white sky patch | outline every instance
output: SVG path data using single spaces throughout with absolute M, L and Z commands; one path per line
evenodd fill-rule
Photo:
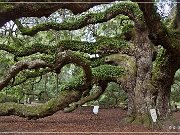
M 166 17 L 170 14 L 171 9 L 170 4 L 170 2 L 164 1 L 157 3 L 158 11 L 158 12 L 161 16 Z
M 15 36 L 15 32 L 17 29 L 16 23 L 15 25 L 13 21 L 10 21 L 5 24 L 5 25 L 0 28 L 0 35 L 10 35 L 9 34 L 11 31 L 13 36 L 14 34 Z M 6 33 L 7 34 L 5 34 L 5 33 Z

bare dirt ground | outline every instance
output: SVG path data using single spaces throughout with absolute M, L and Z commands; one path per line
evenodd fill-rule
M 44 118 L 36 120 L 28 120 L 24 118 L 21 118 L 17 116 L 0 116 L 0 134 L 99 134 L 100 132 L 104 134 L 115 134 L 115 131 L 116 132 L 127 135 L 128 133 L 126 132 L 134 132 L 133 135 L 136 132 L 144 132 L 143 135 L 146 132 L 152 132 L 153 130 L 142 126 L 140 125 L 130 125 L 125 124 L 121 121 L 125 116 L 126 118 L 126 111 L 119 108 L 112 109 L 114 108 L 106 109 L 100 108 L 99 113 L 98 115 L 94 115 L 92 112 L 93 107 L 83 107 L 82 109 L 78 109 L 75 111 L 71 113 L 64 113 L 60 111 L 51 116 Z M 171 132 L 175 132 L 180 135 L 180 125 L 178 125 L 177 127 L 176 125 L 176 130 L 172 129 Z M 175 117 L 177 121 L 180 121 L 180 111 L 179 111 L 175 113 Z M 157 129 L 153 131 L 159 132 L 163 132 L 164 131 L 158 130 Z M 141 133 L 137 133 L 135 134 L 140 134 Z M 163 133 L 166 134 L 170 134 L 168 133 Z M 159 134 L 161 133 L 157 133 L 155 134 Z

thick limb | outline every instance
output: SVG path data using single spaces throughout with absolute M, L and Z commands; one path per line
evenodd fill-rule
M 61 8 L 63 9 L 67 9 L 71 10 L 74 14 L 76 14 L 84 12 L 94 6 L 97 5 L 101 4 L 105 2 L 106 3 L 114 1 L 115 0 L 99 0 L 98 3 L 94 0 L 89 0 L 88 3 L 77 3 L 75 2 L 77 1 L 73 0 L 68 3 L 67 2 L 68 1 L 64 0 L 66 3 L 50 3 L 53 2 L 58 2 L 56 1 L 50 0 L 52 1 L 43 0 L 45 1 L 39 1 L 41 2 L 45 2 L 47 3 L 42 3 L 40 4 L 35 2 L 39 2 L 37 1 L 33 1 L 36 3 L 22 3 L 24 1 L 19 1 L 21 3 L 1 3 L 0 8 L 1 8 L 0 15 L 0 27 L 4 25 L 7 22 L 11 20 L 17 19 L 23 17 L 40 17 L 45 16 L 47 17 L 54 12 Z M 19 2 L 17 1 L 11 0 L 8 1 L 9 2 Z M 7 2 L 7 1 L 0 1 L 3 2 Z M 30 2 L 25 0 L 24 0 L 26 2 Z M 63 0 L 61 1 L 62 2 L 63 2 Z
M 73 90 L 68 90 L 70 91 L 64 91 L 60 93 L 57 97 L 50 100 L 48 102 L 41 105 L 33 106 L 31 106 L 23 104 L 11 103 L 9 102 L 5 103 L 1 103 L 0 106 L 0 114 L 1 116 L 14 115 L 27 118 L 30 119 L 36 119 L 41 118 L 52 115 L 53 114 L 58 111 L 63 109 L 69 105 L 70 103 L 78 101 L 81 97 L 82 92 Z
M 107 83 L 103 82 L 105 83 L 100 83 L 104 86 L 97 86 L 96 90 L 97 88 L 97 91 L 96 92 L 92 94 L 85 97 L 83 97 L 77 102 L 73 103 L 73 105 L 69 107 L 64 109 L 64 112 L 72 112 L 73 111 L 80 106 L 90 101 L 98 99 L 100 95 L 102 95 L 105 90 L 107 86 Z
M 99 13 L 90 13 L 86 15 L 80 17 L 76 19 L 70 20 L 65 21 L 61 23 L 45 23 L 38 25 L 35 26 L 31 28 L 25 28 L 17 19 L 16 23 L 18 27 L 22 34 L 27 35 L 33 36 L 34 35 L 40 31 L 46 31 L 50 29 L 57 30 L 76 30 L 84 27 L 90 24 L 102 23 L 107 21 L 115 17 L 120 14 L 123 14 L 129 16 L 129 18 L 136 22 L 140 22 L 140 19 L 142 22 L 142 15 L 140 10 L 139 9 L 137 4 L 132 2 L 120 2 L 122 3 L 115 4 L 111 7 L 106 10 L 106 11 Z

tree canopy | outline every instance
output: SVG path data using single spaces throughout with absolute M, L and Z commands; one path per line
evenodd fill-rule
M 2 66 L 0 86 L 0 90 L 7 88 L 13 89 L 32 79 L 36 81 L 39 76 L 42 80 L 42 76 L 52 73 L 57 75 L 57 84 L 56 88 L 61 90 L 58 96 L 51 99 L 45 104 L 33 107 L 16 103 L 4 103 L 0 104 L 0 115 L 16 115 L 33 119 L 45 117 L 65 108 L 65 113 L 73 110 L 87 102 L 99 98 L 108 86 L 108 83 L 115 82 L 121 85 L 123 89 L 127 94 L 128 102 L 128 111 L 129 115 L 134 117 L 131 121 L 137 122 L 137 120 L 146 121 L 147 110 L 155 106 L 161 118 L 165 118 L 168 114 L 170 95 L 175 73 L 180 68 L 180 49 L 179 42 L 180 38 L 179 19 L 179 3 L 177 3 L 175 15 L 172 20 L 164 19 L 159 15 L 154 1 L 149 0 L 144 3 L 138 0 L 126 1 L 100 0 L 98 3 L 93 0 L 83 1 L 59 2 L 47 0 L 40 3 L 23 1 L 12 3 L 15 1 L 4 1 L 0 5 L 0 24 L 1 28 L 0 49 L 7 56 L 3 59 L 5 64 Z M 58 76 L 68 64 L 73 64 L 79 72 L 74 76 L 70 82 L 64 82 L 59 89 L 58 82 Z M 93 86 L 97 86 L 97 91 L 92 95 Z M 92 42 L 88 36 L 93 37 Z M 45 90 L 47 86 L 45 81 Z

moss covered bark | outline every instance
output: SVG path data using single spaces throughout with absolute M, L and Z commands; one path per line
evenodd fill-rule
M 142 20 L 142 13 L 139 9 L 137 4 L 132 2 L 120 2 L 122 3 L 115 4 L 111 7 L 106 10 L 106 11 L 98 13 L 90 13 L 88 14 L 75 19 L 65 21 L 62 23 L 49 23 L 49 22 L 38 25 L 31 28 L 25 28 L 17 19 L 16 23 L 22 34 L 27 35 L 33 36 L 34 35 L 40 31 L 45 31 L 50 29 L 57 30 L 74 30 L 82 28 L 90 24 L 100 23 L 105 22 L 115 17 L 120 14 L 123 14 L 128 16 L 134 21 L 140 23 L 139 19 L 140 20 Z
M 127 94 L 128 98 L 128 115 L 132 115 L 133 114 L 135 110 L 134 105 L 134 90 L 135 86 L 136 74 L 137 70 L 136 61 L 135 57 L 131 56 L 129 56 L 126 54 L 111 54 L 113 55 L 106 56 L 105 59 L 106 62 L 109 63 L 118 65 L 119 67 L 123 67 L 124 69 L 125 74 L 123 76 L 119 77 L 116 78 L 118 83 L 121 85 Z
M 18 62 L 10 68 L 4 76 L 2 80 L 0 82 L 0 90 L 1 90 L 8 85 L 11 80 L 11 79 L 15 78 L 16 75 L 21 71 L 27 69 L 31 69 L 29 70 L 40 68 L 52 68 L 52 65 L 49 64 L 41 60 L 35 60 L 33 61 L 24 61 Z
M 138 3 L 139 6 L 144 15 L 145 22 L 149 30 L 149 36 L 152 42 L 156 45 L 161 45 L 171 53 L 172 54 L 177 56 L 175 57 L 180 57 L 180 46 L 178 45 L 179 41 L 178 42 L 179 38 L 174 39 L 175 33 L 171 32 L 173 31 L 171 28 L 171 30 L 161 22 L 161 18 L 156 11 L 156 9 L 153 3 L 153 0 L 150 0 L 148 4 L 146 3 L 141 3 L 143 2 Z M 141 0 L 134 0 L 138 2 Z
M 29 119 L 36 119 L 45 117 L 53 114 L 58 111 L 63 109 L 69 105 L 69 104 L 78 100 L 81 98 L 81 93 L 80 91 L 76 91 L 72 90 L 73 91 L 68 90 L 70 91 L 65 91 L 61 92 L 59 96 L 48 101 L 48 102 L 41 105 L 36 106 L 32 106 L 20 104 L 14 103 L 6 103 L 0 104 L 0 114 L 1 116 L 6 115 L 4 116 L 11 115 L 16 115 L 21 117 L 25 117 Z
M 15 48 L 14 46 L 5 44 L 0 44 L 0 50 L 3 50 L 12 54 L 16 57 L 22 57 L 29 56 L 33 54 L 40 53 L 50 55 L 56 54 L 58 50 L 62 51 L 62 52 L 66 50 L 79 51 L 85 53 L 92 54 L 96 54 L 96 53 L 100 54 L 104 54 L 113 53 L 112 50 L 115 52 L 125 51 L 127 52 L 130 50 L 132 53 L 131 45 L 123 39 L 122 38 L 112 37 L 111 38 L 107 37 L 99 37 L 99 38 L 95 43 L 82 41 L 72 40 L 65 40 L 59 41 L 56 45 L 50 46 L 51 45 L 46 45 L 39 43 L 26 46 L 26 43 L 21 43 L 19 48 Z M 16 42 L 13 43 L 16 44 Z
M 95 93 L 89 95 L 81 98 L 78 102 L 73 103 L 70 107 L 64 109 L 64 112 L 68 113 L 74 111 L 76 109 L 80 106 L 90 101 L 98 99 L 101 94 L 103 94 L 103 93 L 105 90 L 107 86 L 107 82 L 103 82 L 102 84 L 101 82 L 101 86 L 97 86 L 96 89 L 97 89 Z
M 152 72 L 153 73 L 152 80 L 154 87 L 154 88 L 152 91 L 154 98 L 155 105 L 160 119 L 166 119 L 169 117 L 170 113 L 170 101 L 171 85 L 173 82 L 174 77 L 175 73 L 179 68 L 179 64 L 173 56 L 169 54 L 168 53 L 165 49 L 161 48 L 160 49 L 157 59 L 154 62 L 154 64 Z
M 115 78 L 125 75 L 122 73 L 124 73 L 123 68 L 109 65 L 102 65 L 100 66 L 92 69 L 92 77 L 94 78 L 89 80 L 83 79 L 83 75 L 78 77 L 71 83 L 65 84 L 65 86 L 61 91 L 60 95 L 55 98 L 52 99 L 46 103 L 38 106 L 33 106 L 25 105 L 14 103 L 4 103 L 0 104 L 0 115 L 6 115 L 4 116 L 11 115 L 16 115 L 22 117 L 24 117 L 30 119 L 36 119 L 45 117 L 53 114 L 57 111 L 64 109 L 64 108 L 70 106 L 68 105 L 74 102 L 75 102 L 74 105 L 69 108 L 68 111 L 72 111 L 78 107 L 78 106 L 83 104 L 87 102 L 98 98 L 103 92 L 106 88 L 107 87 L 107 83 L 111 81 L 115 81 Z M 83 93 L 86 89 L 87 90 L 87 94 L 95 83 L 101 87 L 98 92 L 93 95 L 86 96 L 82 99 Z M 75 89 L 75 88 L 79 90 L 75 90 Z
M 50 3 L 53 2 L 57 2 L 55 1 L 51 1 L 47 0 L 41 1 L 39 2 L 49 2 L 47 3 L 40 3 L 42 4 L 36 3 L 27 3 L 28 1 L 24 0 L 22 1 L 17 1 L 9 0 L 8 2 L 22 2 L 20 3 L 1 3 L 0 6 L 0 27 L 4 25 L 7 22 L 11 20 L 14 20 L 23 17 L 40 17 L 45 16 L 47 17 L 54 12 L 61 8 L 63 9 L 67 9 L 71 10 L 74 14 L 76 14 L 84 12 L 92 7 L 96 5 L 102 4 L 104 2 L 111 2 L 115 0 L 99 0 L 98 3 L 96 1 L 92 0 L 89 0 L 89 3 L 85 3 L 83 4 L 79 3 L 75 3 L 77 1 L 73 0 L 71 1 L 74 2 L 74 3 Z M 8 1 L 3 0 L 0 2 L 6 2 Z M 23 1 L 27 2 L 26 3 L 22 3 Z M 33 2 L 37 2 L 39 1 L 35 1 Z M 62 0 L 61 2 L 63 2 Z M 92 3 L 90 2 L 92 1 Z

